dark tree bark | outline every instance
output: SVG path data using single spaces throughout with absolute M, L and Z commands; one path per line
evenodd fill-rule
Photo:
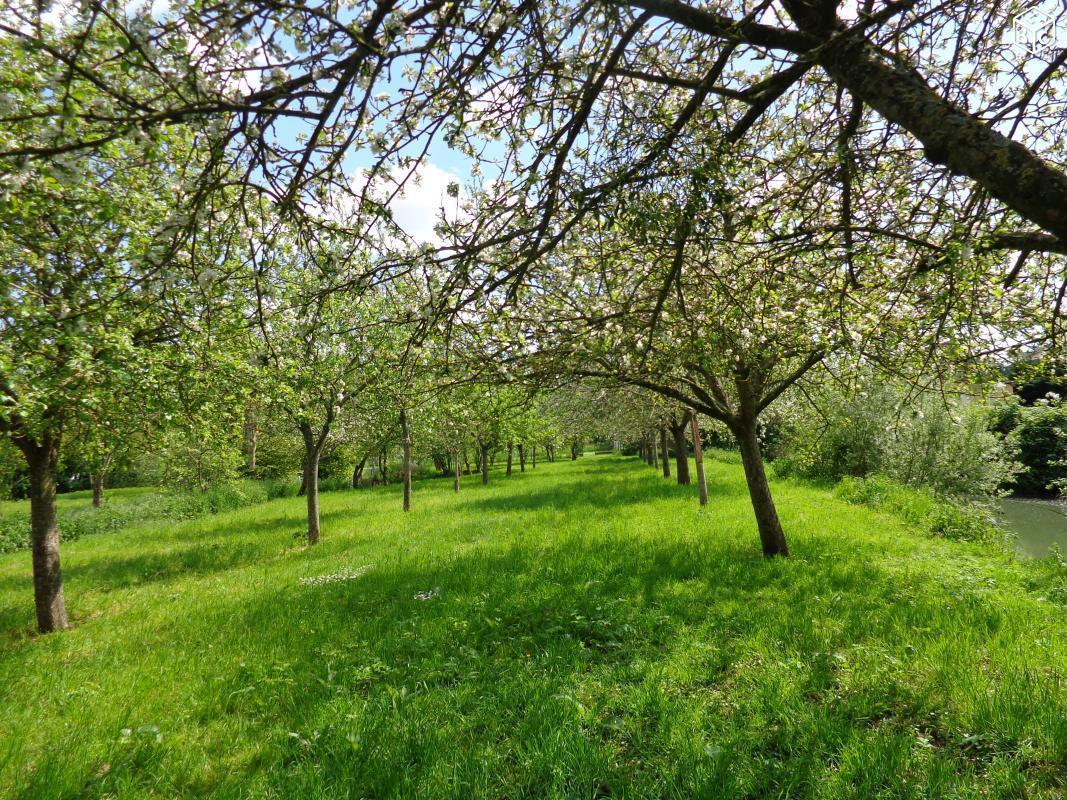
M 387 486 L 389 482 L 388 477 L 388 449 L 383 449 L 379 454 L 379 469 L 382 485 Z
M 308 491 L 307 470 L 307 466 L 306 455 L 305 458 L 302 462 L 301 475 L 301 482 L 298 492 L 298 497 L 305 497 Z
M 45 633 L 66 629 L 69 625 L 65 604 L 60 563 L 60 535 L 56 514 L 57 470 L 60 439 L 59 434 L 45 433 L 37 440 L 26 437 L 15 438 L 14 442 L 24 454 L 30 474 L 30 500 L 32 561 L 37 625 L 40 632 Z
M 486 486 L 489 482 L 489 446 L 486 444 L 480 444 L 481 466 L 482 483 Z
M 411 437 L 405 408 L 400 411 L 400 425 L 402 437 L 403 461 L 403 511 L 409 512 L 411 505 L 411 485 L 412 473 L 411 450 Z
M 507 447 L 506 472 L 506 476 L 512 476 L 513 458 L 513 453 L 514 445 L 509 443 Z
M 318 543 L 320 539 L 319 482 L 319 467 L 322 450 L 328 429 L 324 430 L 320 436 L 316 436 L 309 424 L 303 423 L 299 426 L 305 446 L 304 471 L 304 487 L 306 491 L 307 525 L 307 538 L 308 544 L 313 545 Z
M 580 444 L 578 440 L 572 440 L 571 445 L 571 458 L 573 462 L 578 459 L 579 453 L 579 448 Z
M 370 453 L 367 451 L 356 465 L 354 469 L 351 484 L 353 488 L 358 488 L 362 482 L 364 469 Z
M 783 530 L 778 517 L 771 493 L 758 441 L 755 419 L 738 422 L 733 431 L 740 446 L 743 464 L 751 501 L 756 518 L 763 553 L 765 557 L 788 556 L 789 552 Z
M 461 477 L 461 466 L 460 451 L 456 450 L 453 461 L 454 461 L 454 492 L 458 493 L 460 491 Z
M 670 469 L 670 462 L 667 444 L 667 433 L 665 425 L 661 425 L 659 434 L 660 440 L 662 471 L 663 477 L 669 478 L 671 474 Z
M 981 120 L 943 98 L 916 72 L 905 65 L 892 66 L 878 57 L 870 46 L 851 37 L 840 37 L 819 48 L 817 62 L 838 83 L 889 120 L 911 132 L 923 144 L 927 160 L 945 166 L 955 174 L 967 176 L 1011 208 L 1054 234 L 1062 241 L 1067 241 L 1067 175 L 1047 164 L 1024 146 L 993 130 Z M 790 12 L 802 27 L 798 14 Z
M 467 451 L 464 447 L 463 452 L 463 459 L 465 467 L 465 474 L 469 476 L 472 475 L 472 470 L 470 462 L 467 453 Z
M 103 465 L 99 469 L 92 473 L 91 477 L 92 485 L 92 504 L 94 508 L 100 508 L 102 505 L 108 467 Z
M 1059 244 L 1067 242 L 1067 175 L 1019 143 L 1015 142 L 941 96 L 916 69 L 902 58 L 892 62 L 867 41 L 868 32 L 845 35 L 836 24 L 835 3 L 806 0 L 784 0 L 783 5 L 800 30 L 771 27 L 750 20 L 736 21 L 678 0 L 632 0 L 631 5 L 671 19 L 691 29 L 713 36 L 792 52 L 820 66 L 838 86 L 848 89 L 852 96 L 877 111 L 884 118 L 910 132 L 923 145 L 927 161 L 945 166 L 956 175 L 965 175 L 1013 210 L 1055 235 Z
M 525 448 L 524 444 L 521 443 L 517 445 L 518 450 L 520 473 L 524 473 L 525 471 L 526 461 Z
M 688 415 L 690 422 L 693 441 L 694 453 L 700 502 L 700 506 L 706 506 L 708 502 L 708 493 L 704 468 L 701 433 L 697 416 L 695 411 L 690 410 Z M 685 464 L 688 473 L 688 463 L 686 458 Z
M 688 424 L 688 415 L 683 414 L 680 421 L 673 419 L 670 426 L 674 449 L 676 465 L 676 480 L 679 485 L 689 485 L 691 481 L 688 458 L 685 431 Z

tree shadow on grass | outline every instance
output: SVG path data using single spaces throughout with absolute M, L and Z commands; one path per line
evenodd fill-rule
M 204 731 L 240 729 L 262 744 L 253 769 L 280 796 L 594 796 L 636 796 L 667 784 L 679 795 L 769 796 L 793 786 L 795 796 L 810 796 L 826 764 L 837 762 L 851 735 L 865 735 L 872 714 L 908 714 L 923 708 L 922 688 L 909 689 L 906 669 L 875 692 L 835 701 L 838 665 L 829 654 L 847 648 L 884 649 L 905 660 L 901 630 L 909 644 L 947 635 L 928 626 L 952 600 L 930 593 L 904 596 L 897 573 L 861 553 L 842 571 L 802 558 L 768 561 L 735 539 L 692 536 L 655 541 L 618 535 L 576 536 L 555 539 L 510 537 L 436 562 L 398 552 L 363 575 L 308 584 L 290 577 L 240 597 L 219 593 L 191 614 L 180 606 L 158 610 L 162 627 L 186 651 L 198 653 L 211 693 L 190 697 L 186 723 Z M 119 633 L 108 649 L 110 675 L 138 670 L 142 632 Z M 216 768 L 206 793 L 224 797 L 247 790 L 254 775 Z M 148 787 L 154 777 L 133 763 L 118 763 L 100 784 Z M 185 569 L 215 569 L 248 554 L 186 555 Z M 707 736 L 710 729 L 725 761 L 683 743 Z M 231 741 L 205 742 L 205 757 L 224 764 Z M 711 696 L 742 705 L 728 713 L 705 709 Z M 996 612 L 961 603 L 963 621 Z M 89 651 L 83 669 L 98 672 Z M 886 763 L 886 781 L 900 764 Z M 47 776 L 47 754 L 36 768 Z
M 471 505 L 483 511 L 534 511 L 550 509 L 561 510 L 586 507 L 608 510 L 663 500 L 690 499 L 695 505 L 698 501 L 698 491 L 695 485 L 678 485 L 674 479 L 662 479 L 650 474 L 648 481 L 637 481 L 628 473 L 623 480 L 607 479 L 598 485 L 599 478 L 591 476 L 589 483 L 571 484 L 503 496 L 493 495 L 474 499 Z M 718 482 L 708 486 L 709 498 L 720 498 L 737 496 L 735 485 Z

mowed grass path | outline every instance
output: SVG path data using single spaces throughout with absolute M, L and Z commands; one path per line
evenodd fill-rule
M 323 495 L 323 544 L 302 546 L 302 499 L 288 499 L 172 526 L 157 525 L 71 542 L 62 553 L 73 631 L 34 638 L 28 553 L 0 556 L 0 796 L 15 798 L 464 798 L 1063 797 L 1067 780 L 1067 625 L 1064 608 L 1034 583 L 1031 567 L 971 546 L 924 538 L 885 516 L 838 502 L 827 492 L 787 481 L 774 486 L 794 557 L 763 561 L 740 467 L 727 459 L 709 461 L 710 507 L 699 512 L 693 488 L 676 486 L 634 459 L 592 455 L 505 478 L 497 471 L 488 489 L 468 480 L 457 498 L 446 480 L 416 482 L 413 513 L 402 514 L 398 487 Z

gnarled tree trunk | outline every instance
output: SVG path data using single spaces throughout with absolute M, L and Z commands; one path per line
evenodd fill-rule
M 353 488 L 358 488 L 362 482 L 364 469 L 369 456 L 369 452 L 368 450 L 354 468 L 351 484 Z
M 403 460 L 403 511 L 407 512 L 410 511 L 411 501 L 411 475 L 412 471 L 411 454 L 411 440 L 406 411 L 407 410 L 401 409 L 400 416 L 400 425 L 402 436 Z
M 102 506 L 106 475 L 105 469 L 100 469 L 91 474 L 92 488 L 92 504 L 94 508 L 99 508 Z
M 322 450 L 326 437 L 325 433 L 316 437 L 310 425 L 303 422 L 299 427 L 305 446 L 304 469 L 303 485 L 305 490 L 307 515 L 307 538 L 308 544 L 313 545 L 318 543 L 320 539 L 319 482 L 319 467 Z
M 662 471 L 663 477 L 670 478 L 670 462 L 667 444 L 667 433 L 665 425 L 661 425 L 659 433 L 661 453 Z
M 388 449 L 383 449 L 379 454 L 379 471 L 382 485 L 387 486 L 389 482 L 388 479 Z
M 756 518 L 763 553 L 765 557 L 788 556 L 789 552 L 783 530 L 778 517 L 771 493 L 758 441 L 755 420 L 742 420 L 734 426 L 734 433 L 740 446 L 743 464 L 751 501 Z
M 696 412 L 690 409 L 688 416 L 690 421 L 693 443 L 700 502 L 700 506 L 706 506 L 708 502 L 708 494 L 704 466 L 701 434 Z M 688 462 L 686 458 L 685 463 L 688 474 Z M 684 444 L 684 433 L 682 438 Z
M 685 432 L 688 422 L 687 415 L 683 415 L 681 421 L 677 424 L 671 423 L 671 431 L 675 455 L 676 467 L 676 480 L 679 485 L 689 485 L 691 481 L 687 451 Z
M 32 561 L 36 616 L 38 629 L 42 634 L 65 629 L 69 626 L 65 605 L 60 564 L 60 534 L 56 518 L 57 466 L 59 454 L 60 435 L 55 433 L 45 433 L 37 440 L 19 436 L 14 442 L 24 454 L 30 473 L 30 501 Z
M 517 445 L 518 451 L 520 471 L 522 473 L 526 472 L 525 471 L 526 460 L 525 451 L 525 446 L 521 443 Z

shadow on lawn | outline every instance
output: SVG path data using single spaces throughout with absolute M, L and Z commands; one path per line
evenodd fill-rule
M 187 723 L 208 731 L 234 716 L 264 744 L 257 766 L 280 796 L 340 795 L 403 796 L 449 772 L 508 769 L 509 796 L 593 796 L 576 784 L 552 791 L 557 780 L 592 782 L 604 797 L 629 794 L 645 769 L 674 769 L 676 774 L 661 777 L 685 793 L 714 795 L 732 780 L 696 749 L 697 764 L 675 740 L 657 739 L 667 716 L 681 720 L 709 687 L 730 700 L 740 682 L 787 706 L 743 710 L 748 714 L 816 714 L 827 732 L 825 740 L 793 741 L 781 725 L 738 720 L 735 739 L 722 742 L 739 762 L 773 759 L 777 765 L 746 790 L 766 797 L 813 781 L 849 743 L 839 728 L 866 730 L 872 714 L 912 713 L 922 689 L 888 681 L 873 695 L 832 702 L 838 664 L 830 656 L 838 647 L 899 645 L 902 624 L 909 642 L 943 635 L 927 623 L 942 616 L 946 599 L 930 591 L 902 598 L 897 574 L 878 563 L 876 548 L 853 543 L 848 569 L 829 569 L 818 561 L 834 556 L 834 545 L 819 543 L 814 559 L 763 560 L 753 540 L 693 535 L 654 540 L 618 535 L 555 538 L 510 536 L 436 561 L 398 551 L 358 578 L 308 586 L 289 576 L 240 597 L 220 592 L 198 605 L 195 614 L 178 604 L 158 611 L 169 637 L 191 651 L 218 654 L 199 665 L 212 677 L 212 692 L 190 698 Z M 185 572 L 216 572 L 263 555 L 243 549 L 196 548 L 178 556 Z M 143 632 L 118 630 L 107 652 L 126 654 L 127 665 L 108 663 L 110 671 L 136 670 Z M 216 770 L 206 792 L 240 795 L 250 776 L 242 771 Z M 174 553 L 115 566 L 115 581 L 158 567 Z M 794 659 L 795 690 L 780 699 L 776 659 Z M 501 745 L 524 754 L 521 761 L 486 768 L 482 754 Z M 124 762 L 105 779 L 136 784 L 152 780 Z M 663 484 L 649 490 L 654 496 L 673 497 L 689 488 Z M 609 501 L 597 492 L 575 492 L 569 502 Z M 687 680 L 662 672 L 680 658 Z M 994 610 L 967 605 L 958 612 L 978 617 Z M 632 699 L 642 692 L 661 692 L 645 705 Z M 32 646 L 9 656 L 30 659 Z
M 484 511 L 535 511 L 549 509 L 559 510 L 586 507 L 607 510 L 662 500 L 686 498 L 698 503 L 698 491 L 696 485 L 680 486 L 673 477 L 656 479 L 641 483 L 635 483 L 633 474 L 625 474 L 622 479 L 592 474 L 583 482 L 505 496 L 495 495 L 474 499 L 471 505 Z M 738 493 L 738 485 L 717 482 L 708 485 L 709 498 L 733 497 Z
M 706 644 L 693 684 L 670 690 L 678 703 L 704 686 L 754 679 L 765 667 L 744 664 L 758 642 L 774 643 L 772 656 L 805 659 L 797 668 L 805 695 L 819 698 L 836 680 L 821 615 L 795 612 L 815 596 L 845 598 L 833 607 L 841 639 L 853 645 L 893 634 L 893 615 L 873 615 L 869 598 L 893 596 L 893 575 L 868 563 L 850 571 L 828 571 L 801 560 L 768 562 L 747 548 L 728 543 L 673 542 L 654 546 L 612 536 L 574 551 L 575 541 L 548 548 L 509 543 L 500 550 L 459 557 L 441 566 L 384 565 L 355 580 L 315 586 L 275 586 L 249 602 L 210 609 L 215 619 L 188 632 L 193 639 L 208 630 L 286 630 L 284 650 L 275 637 L 247 638 L 244 662 L 260 666 L 231 673 L 225 703 L 197 710 L 202 725 L 219 716 L 235 715 L 263 727 L 306 732 L 306 740 L 292 755 L 338 786 L 357 786 L 363 794 L 386 795 L 441 769 L 444 763 L 476 753 L 481 743 L 510 737 L 516 746 L 536 747 L 522 732 L 548 723 L 553 735 L 615 748 L 638 747 L 609 725 L 607 710 L 595 708 L 576 716 L 572 704 L 577 685 L 591 674 L 612 674 L 611 680 L 637 686 L 697 637 Z M 792 779 L 804 781 L 823 763 L 797 752 L 776 755 L 791 763 Z M 270 766 L 278 783 L 297 793 L 297 770 L 289 757 Z M 758 752 L 782 748 L 776 728 L 759 733 L 745 746 Z M 623 764 L 600 777 L 624 795 L 630 776 Z M 658 721 L 631 708 L 629 723 L 652 735 Z M 269 678 L 275 663 L 285 663 L 285 682 Z M 847 717 L 852 711 L 845 705 L 826 712 Z M 935 613 L 920 603 L 909 614 Z

